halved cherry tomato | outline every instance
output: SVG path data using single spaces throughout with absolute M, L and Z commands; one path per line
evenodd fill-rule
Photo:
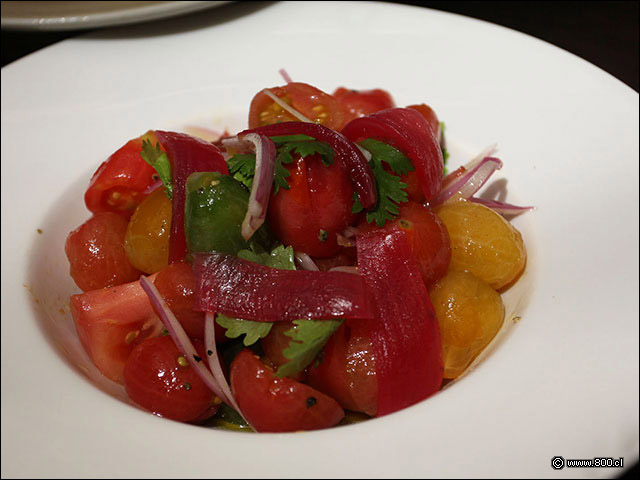
M 344 411 L 334 399 L 304 384 L 288 378 L 276 378 L 272 370 L 248 349 L 244 349 L 235 357 L 230 370 L 230 380 L 232 392 L 247 421 L 259 432 L 287 432 L 328 428 L 337 424 L 344 416 Z
M 340 87 L 333 92 L 333 96 L 343 107 L 347 113 L 347 121 L 382 110 L 395 107 L 395 104 L 390 94 L 384 90 L 380 89 L 366 90 L 357 90 Z
M 294 250 L 306 253 L 314 257 L 329 257 L 341 250 L 336 241 L 336 234 L 342 232 L 351 222 L 353 218 L 352 210 L 354 190 L 347 171 L 337 162 L 325 167 L 317 154 L 304 158 L 297 157 L 291 164 L 286 166 L 290 174 L 287 180 L 291 189 L 282 189 L 271 199 L 268 213 L 270 225 L 278 237 L 284 244 L 293 246 Z
M 211 417 L 218 409 L 220 402 L 202 380 L 188 361 L 179 350 L 169 335 L 145 340 L 131 352 L 124 369 L 124 384 L 128 395 L 136 403 L 145 409 L 159 416 L 183 422 L 197 422 Z M 202 342 L 194 341 L 194 345 L 202 358 L 206 358 Z
M 130 353 L 142 340 L 158 336 L 163 328 L 163 324 L 155 313 L 148 297 L 140 285 L 139 280 L 130 283 L 109 288 L 93 290 L 82 294 L 71 296 L 70 307 L 80 341 L 96 366 L 107 378 L 122 384 L 125 363 Z M 148 277 L 154 282 L 155 275 Z
M 335 130 L 340 130 L 347 120 L 342 106 L 330 95 L 306 83 L 293 82 L 284 86 L 269 88 L 271 92 L 315 123 L 319 123 Z M 255 95 L 251 102 L 249 114 L 249 129 L 271 124 L 290 121 L 299 121 L 294 116 L 287 112 L 262 91 Z
M 399 205 L 399 214 L 392 222 L 388 222 L 383 228 L 390 231 L 395 225 L 404 231 L 426 287 L 430 287 L 447 273 L 451 257 L 451 244 L 446 225 L 429 208 L 414 202 L 407 202 Z M 363 222 L 359 228 L 360 232 L 370 231 L 379 228 L 374 224 Z
M 158 273 L 154 284 L 165 300 L 168 306 L 176 317 L 190 338 L 204 340 L 204 331 L 205 313 L 193 311 L 195 282 L 191 265 L 179 261 L 169 266 Z M 221 343 L 229 339 L 225 336 L 225 329 L 215 323 L 215 337 L 217 343 Z
M 336 399 L 344 409 L 365 413 L 371 416 L 375 416 L 377 412 L 377 398 L 378 392 L 376 376 L 375 361 L 370 340 L 366 335 L 359 320 L 348 320 L 330 338 L 321 355 L 321 361 L 316 367 L 313 363 L 307 370 L 309 385 Z
M 155 146 L 157 141 L 153 132 L 149 131 L 141 137 L 131 140 L 113 154 L 104 162 L 100 166 L 93 176 L 84 197 L 87 208 L 93 213 L 105 211 L 113 212 L 122 215 L 127 218 L 131 216 L 136 208 L 147 195 L 146 191 L 156 180 L 156 170 L 145 162 L 140 155 L 143 140 L 147 139 Z
M 126 254 L 124 243 L 128 222 L 124 217 L 110 212 L 99 212 L 69 234 L 65 243 L 65 252 L 70 263 L 70 273 L 76 284 L 84 291 L 114 286 L 133 281 L 139 278 L 142 273 L 132 266 Z

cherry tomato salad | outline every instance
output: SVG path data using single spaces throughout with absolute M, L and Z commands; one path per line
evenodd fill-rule
M 339 87 L 332 95 L 306 83 L 294 82 L 281 70 L 287 84 L 259 91 L 251 101 L 247 129 L 211 142 L 182 133 L 154 130 L 126 143 L 97 168 L 83 199 L 92 216 L 68 235 L 65 246 L 72 278 L 83 293 L 71 295 L 70 306 L 80 341 L 97 368 L 109 379 L 122 384 L 133 402 L 156 415 L 183 422 L 260 432 L 289 432 L 324 428 L 391 413 L 426 399 L 463 373 L 501 328 L 505 317 L 501 293 L 515 283 L 525 268 L 526 252 L 522 236 L 506 218 L 531 209 L 479 198 L 475 194 L 502 163 L 491 148 L 447 175 L 444 125 L 427 103 L 399 107 L 385 90 L 356 90 Z

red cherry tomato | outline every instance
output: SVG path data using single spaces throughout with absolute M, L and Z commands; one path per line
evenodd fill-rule
M 106 211 L 117 213 L 127 218 L 131 216 L 136 208 L 147 195 L 146 191 L 156 180 L 156 171 L 140 157 L 143 139 L 150 140 L 155 147 L 157 141 L 154 134 L 150 131 L 141 137 L 131 140 L 109 157 L 98 169 L 93 175 L 85 195 L 85 203 L 88 209 L 94 213 Z
M 96 366 L 107 378 L 119 383 L 123 383 L 123 372 L 126 360 L 132 351 L 141 341 L 158 336 L 164 327 L 162 323 L 155 313 L 148 297 L 138 281 L 109 288 L 93 290 L 85 293 L 71 296 L 70 307 L 80 341 Z M 147 278 L 154 282 L 155 274 Z
M 336 241 L 336 234 L 342 232 L 351 222 L 353 218 L 352 210 L 354 190 L 347 171 L 337 162 L 325 167 L 317 154 L 303 158 L 298 158 L 286 166 L 290 174 L 287 180 L 291 189 L 281 189 L 270 201 L 268 213 L 270 225 L 283 244 L 293 246 L 294 250 L 306 253 L 314 257 L 329 257 L 337 253 L 341 248 Z
M 195 422 L 207 419 L 217 411 L 219 403 L 213 393 L 201 379 L 188 361 L 181 353 L 169 335 L 146 340 L 141 343 L 133 350 L 126 363 L 124 371 L 124 384 L 129 397 L 140 406 L 159 416 L 183 422 Z M 194 345 L 203 359 L 206 358 L 203 344 L 196 341 Z
M 357 321 L 346 321 L 332 336 L 324 348 L 319 365 L 308 368 L 308 382 L 311 386 L 336 399 L 344 409 L 365 413 L 371 416 L 375 416 L 377 412 L 377 396 L 378 392 L 376 376 L 375 362 L 370 341 Z
M 191 265 L 180 262 L 171 265 L 159 272 L 154 283 L 157 288 L 189 337 L 193 339 L 204 340 L 204 331 L 205 313 L 193 310 L 195 282 Z M 215 323 L 215 331 L 216 343 L 221 343 L 229 339 L 225 335 L 225 329 Z
M 344 416 L 344 411 L 334 399 L 306 385 L 289 378 L 276 378 L 272 370 L 263 364 L 249 349 L 245 349 L 236 356 L 231 366 L 230 375 L 232 393 L 247 420 L 260 432 L 288 432 L 328 428 L 337 424 Z
M 386 109 L 395 107 L 395 104 L 390 94 L 384 90 L 379 89 L 367 90 L 357 90 L 340 87 L 333 92 L 333 96 L 343 107 L 347 114 L 347 121 Z
M 346 115 L 341 105 L 330 95 L 306 83 L 293 82 L 284 86 L 269 88 L 272 93 L 312 121 L 339 131 L 346 122 Z M 262 91 L 255 95 L 251 102 L 249 114 L 249 129 L 276 123 L 299 120 L 274 102 L 271 98 Z
M 142 273 L 133 267 L 127 257 L 124 246 L 124 242 L 128 221 L 122 216 L 109 212 L 101 212 L 96 214 L 68 235 L 65 245 L 65 252 L 70 263 L 70 273 L 78 287 L 85 291 L 114 286 L 133 281 L 139 278 Z
M 437 116 L 435 112 L 432 108 L 427 105 L 423 103 L 424 104 L 419 104 L 407 106 L 406 108 L 413 109 L 417 111 L 422 114 L 427 121 L 431 128 L 434 134 L 439 143 L 441 139 L 441 126 Z
M 399 205 L 399 214 L 393 222 L 387 222 L 384 229 L 391 230 L 394 224 L 404 231 L 426 287 L 428 288 L 445 275 L 448 269 L 451 257 L 451 245 L 448 232 L 444 224 L 429 208 L 414 202 L 407 202 Z M 361 232 L 373 230 L 379 228 L 374 224 L 362 223 L 359 228 Z

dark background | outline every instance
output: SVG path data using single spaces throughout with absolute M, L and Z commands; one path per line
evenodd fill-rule
M 514 29 L 546 41 L 579 56 L 606 71 L 638 92 L 639 41 L 639 1 L 583 1 L 579 2 L 557 1 L 495 1 L 457 2 L 447 1 L 405 1 L 391 3 L 403 3 L 442 10 L 480 19 Z M 3 30 L 1 40 L 1 58 L 3 66 L 41 48 L 85 32 L 81 31 L 51 32 L 23 32 Z M 623 478 L 635 477 L 638 472 L 638 464 L 627 470 Z M 237 6 L 231 4 L 219 8 L 232 9 Z

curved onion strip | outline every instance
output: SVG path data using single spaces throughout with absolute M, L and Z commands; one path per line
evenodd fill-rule
M 497 152 L 497 144 L 494 143 L 482 150 L 479 154 L 474 157 L 465 165 L 465 169 L 468 171 L 474 168 L 478 164 L 486 157 L 490 157 Z
M 359 274 L 359 271 L 357 266 L 338 266 L 329 269 L 330 272 L 344 272 L 354 274 Z
M 433 200 L 429 202 L 431 207 L 437 206 L 454 197 L 467 199 L 477 192 L 496 170 L 502 168 L 502 163 L 499 159 L 491 157 L 485 157 L 480 163 L 470 170 L 466 172 L 457 180 L 453 182 L 439 193 Z
M 288 85 L 290 83 L 293 81 L 289 74 L 288 73 L 284 68 L 282 68 L 278 71 Z
M 162 180 L 158 179 L 147 187 L 142 194 L 146 195 L 150 194 L 163 185 Z
M 241 233 L 244 239 L 248 241 L 264 222 L 265 220 L 273 182 L 274 178 L 275 168 L 276 149 L 273 141 L 264 135 L 254 133 L 250 133 L 243 136 L 242 139 L 254 144 L 256 153 L 255 172 L 250 195 L 247 212 L 242 222 Z
M 315 263 L 308 254 L 301 252 L 297 252 L 294 254 L 296 262 L 303 270 L 314 271 L 319 271 L 319 269 Z
M 502 202 L 474 197 L 470 197 L 469 200 L 475 203 L 481 204 L 498 212 L 502 214 L 517 215 L 536 208 L 532 206 L 518 206 Z
M 336 242 L 339 246 L 346 247 L 352 247 L 356 245 L 356 242 L 354 238 L 346 236 L 344 233 L 337 233 L 336 236 Z
M 145 276 L 140 277 L 140 284 L 148 296 L 156 312 L 169 332 L 177 347 L 193 367 L 195 371 L 209 389 L 213 391 L 223 402 L 228 403 L 230 402 L 218 383 L 209 370 L 204 365 L 193 344 L 177 319 L 171 311 L 162 296 L 157 289 Z
M 372 154 L 369 151 L 357 144 L 355 144 L 359 149 L 362 153 L 368 162 L 370 162 L 372 158 Z
M 234 397 L 230 387 L 224 375 L 217 352 L 215 336 L 215 324 L 214 313 L 210 312 L 206 312 L 205 317 L 205 329 L 204 333 L 205 345 L 208 357 L 208 364 L 211 372 L 223 391 L 226 398 L 226 403 L 233 407 L 255 431 L 255 428 L 248 421 L 243 414 Z
M 299 120 L 303 122 L 313 123 L 312 121 L 301 113 L 296 110 L 291 106 L 282 100 L 274 94 L 268 89 L 264 89 L 263 92 L 282 108 L 289 113 Z
M 239 153 L 250 153 L 251 151 L 250 145 L 247 141 L 241 140 L 237 135 L 232 137 L 228 137 L 221 140 L 221 144 L 225 147 L 226 150 L 229 155 Z

